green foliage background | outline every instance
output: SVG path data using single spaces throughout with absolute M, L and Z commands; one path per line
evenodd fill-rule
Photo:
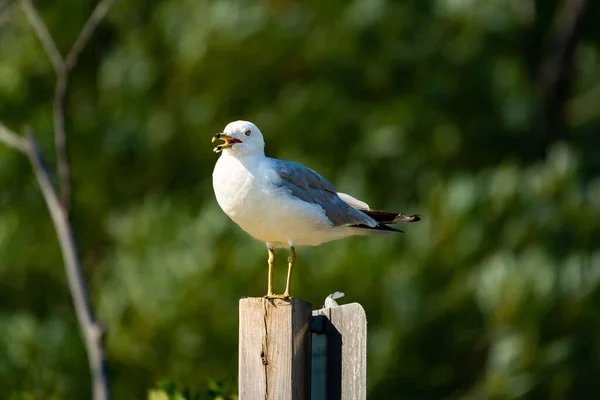
M 117 0 L 80 59 L 70 86 L 67 124 L 74 177 L 74 226 L 98 316 L 106 324 L 110 377 L 114 399 L 142 399 L 157 380 L 167 377 L 183 385 L 204 390 L 212 380 L 235 385 L 237 366 L 237 301 L 242 296 L 260 296 L 266 292 L 266 252 L 263 244 L 247 236 L 220 211 L 212 193 L 211 174 L 216 158 L 209 138 L 234 119 L 255 121 L 266 137 L 268 155 L 305 163 L 333 181 L 340 191 L 348 192 L 376 207 L 423 214 L 423 221 L 406 227 L 405 235 L 351 239 L 299 250 L 294 294 L 319 306 L 330 292 L 344 291 L 348 302 L 361 302 L 369 319 L 369 397 L 374 399 L 507 398 L 558 399 L 594 396 L 600 389 L 600 134 L 600 26 L 591 17 L 600 15 L 599 2 L 590 2 L 564 97 L 540 88 L 540 74 L 552 53 L 553 24 L 563 1 L 486 0 L 328 0 L 161 0 Z M 89 375 L 53 228 L 26 158 L 0 144 L 0 386 L 4 397 L 26 392 L 45 399 L 89 399 Z M 49 163 L 53 166 L 52 103 L 55 74 L 21 8 L 4 0 L 0 20 L 0 120 L 19 133 L 28 123 L 38 132 Z M 63 55 L 67 52 L 96 2 L 85 0 L 36 2 Z M 286 253 L 278 253 L 278 287 L 283 288 Z

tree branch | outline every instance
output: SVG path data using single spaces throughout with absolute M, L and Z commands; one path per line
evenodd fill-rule
M 554 20 L 548 31 L 544 52 L 540 57 L 537 78 L 537 87 L 543 102 L 543 109 L 539 116 L 539 121 L 534 131 L 535 135 L 532 140 L 536 156 L 541 157 L 545 156 L 550 145 L 556 141 L 568 139 L 568 132 L 566 106 L 570 96 L 575 76 L 574 60 L 577 48 L 582 38 L 583 27 L 587 19 L 592 17 L 588 11 L 591 2 L 587 0 L 564 0 L 561 6 L 556 10 Z
M 106 15 L 115 0 L 101 0 L 96 6 L 88 19 L 84 25 L 79 35 L 70 50 L 59 72 L 55 91 L 53 107 L 54 113 L 55 149 L 57 158 L 58 168 L 59 185 L 61 192 L 62 203 L 67 213 L 70 214 L 71 192 L 71 175 L 67 144 L 65 124 L 66 116 L 66 104 L 68 84 L 71 71 L 75 68 L 80 54 L 85 48 L 96 28 Z
M 9 129 L 4 125 L 0 122 L 0 141 L 4 143 L 8 146 L 12 148 L 20 151 L 26 154 L 29 152 L 29 145 L 26 139 L 18 135 Z
M 0 3 L 0 27 L 6 22 L 9 20 L 14 9 L 16 8 L 17 2 L 16 0 L 10 0 L 4 3 Z
M 558 13 L 554 23 L 550 47 L 546 58 L 542 64 L 538 84 L 543 93 L 549 93 L 555 90 L 561 79 L 565 79 L 569 73 L 571 68 L 574 55 L 579 40 L 583 20 L 586 14 L 586 10 L 589 4 L 587 0 L 566 0 L 563 5 L 562 10 Z
M 31 163 L 35 175 L 51 216 L 59 242 L 64 262 L 65 271 L 68 279 L 69 288 L 71 293 L 78 322 L 83 335 L 84 341 L 88 356 L 88 362 L 92 376 L 94 400 L 105 400 L 109 398 L 103 343 L 102 330 L 94 316 L 88 291 L 82 273 L 82 266 L 79 259 L 73 233 L 66 213 L 53 186 L 48 172 L 44 165 L 34 134 L 31 130 L 27 130 L 26 135 L 29 149 L 26 153 Z
M 86 46 L 97 27 L 107 14 L 115 0 L 101 0 L 96 6 L 89 17 L 76 40 L 70 50 L 65 62 L 67 69 L 72 70 L 77 62 L 79 56 Z
M 58 75 L 63 67 L 63 60 L 54 41 L 45 24 L 33 4 L 31 0 L 21 0 L 22 7 L 42 45 L 52 64 L 57 75 Z
M 33 131 L 27 130 L 25 139 L 0 124 L 0 141 L 20 151 L 28 156 L 38 183 L 48 208 L 59 241 L 70 291 L 72 297 L 76 315 L 86 348 L 92 380 L 94 400 L 107 400 L 109 396 L 108 382 L 105 365 L 105 356 L 103 344 L 103 331 L 95 319 L 88 290 L 82 273 L 83 269 L 78 254 L 69 216 L 71 192 L 71 178 L 65 129 L 66 107 L 65 107 L 69 75 L 96 28 L 106 15 L 115 0 L 101 0 L 93 10 L 72 47 L 64 62 L 53 39 L 31 0 L 21 0 L 22 7 L 43 46 L 57 74 L 57 83 L 55 91 L 53 110 L 54 114 L 55 145 L 57 155 L 58 171 L 62 201 L 59 197 L 52 183 L 49 172 L 45 167 Z
M 103 344 L 103 331 L 94 316 L 89 295 L 82 272 L 83 268 L 80 262 L 74 237 L 68 218 L 53 186 L 48 171 L 44 165 L 35 136 L 32 131 L 27 130 L 25 138 L 17 135 L 0 123 L 0 141 L 22 152 L 28 157 L 49 211 L 59 241 L 70 291 L 80 329 L 82 333 L 88 357 L 88 361 L 92 377 L 94 400 L 105 400 L 109 399 L 108 384 L 105 365 L 105 356 Z

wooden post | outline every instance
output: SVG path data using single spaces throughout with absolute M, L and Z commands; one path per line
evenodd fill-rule
M 367 390 L 367 324 L 366 315 L 361 305 L 357 303 L 353 303 L 344 305 L 315 310 L 311 326 L 314 344 L 312 350 L 314 366 L 312 372 L 312 400 L 366 400 Z
M 268 299 L 262 298 L 242 298 L 239 303 L 239 400 L 310 400 L 311 334 L 309 330 L 309 322 L 312 312 L 312 305 L 299 299 Z

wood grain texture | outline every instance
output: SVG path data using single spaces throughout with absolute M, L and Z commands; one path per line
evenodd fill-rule
M 308 326 L 312 310 L 311 304 L 298 299 L 267 299 L 261 298 L 242 298 L 239 303 L 239 400 L 304 400 L 310 398 L 310 365 L 311 337 Z
M 324 329 L 327 337 L 327 378 L 326 399 L 331 400 L 366 400 L 367 396 L 367 324 L 366 315 L 362 306 L 358 302 L 345 305 L 315 310 L 312 315 L 324 315 L 329 320 Z M 324 398 L 319 393 L 323 393 L 323 389 L 315 390 L 314 400 Z

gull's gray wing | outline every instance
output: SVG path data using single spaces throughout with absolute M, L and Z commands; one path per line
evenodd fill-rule
M 274 185 L 283 189 L 293 196 L 305 202 L 318 205 L 323 208 L 328 219 L 332 222 L 333 226 L 365 225 L 369 227 L 375 227 L 379 225 L 375 220 L 364 213 L 352 207 L 339 197 L 333 185 L 326 179 L 311 169 L 297 163 L 281 160 L 268 158 L 270 170 L 274 173 L 266 174 L 269 179 Z

